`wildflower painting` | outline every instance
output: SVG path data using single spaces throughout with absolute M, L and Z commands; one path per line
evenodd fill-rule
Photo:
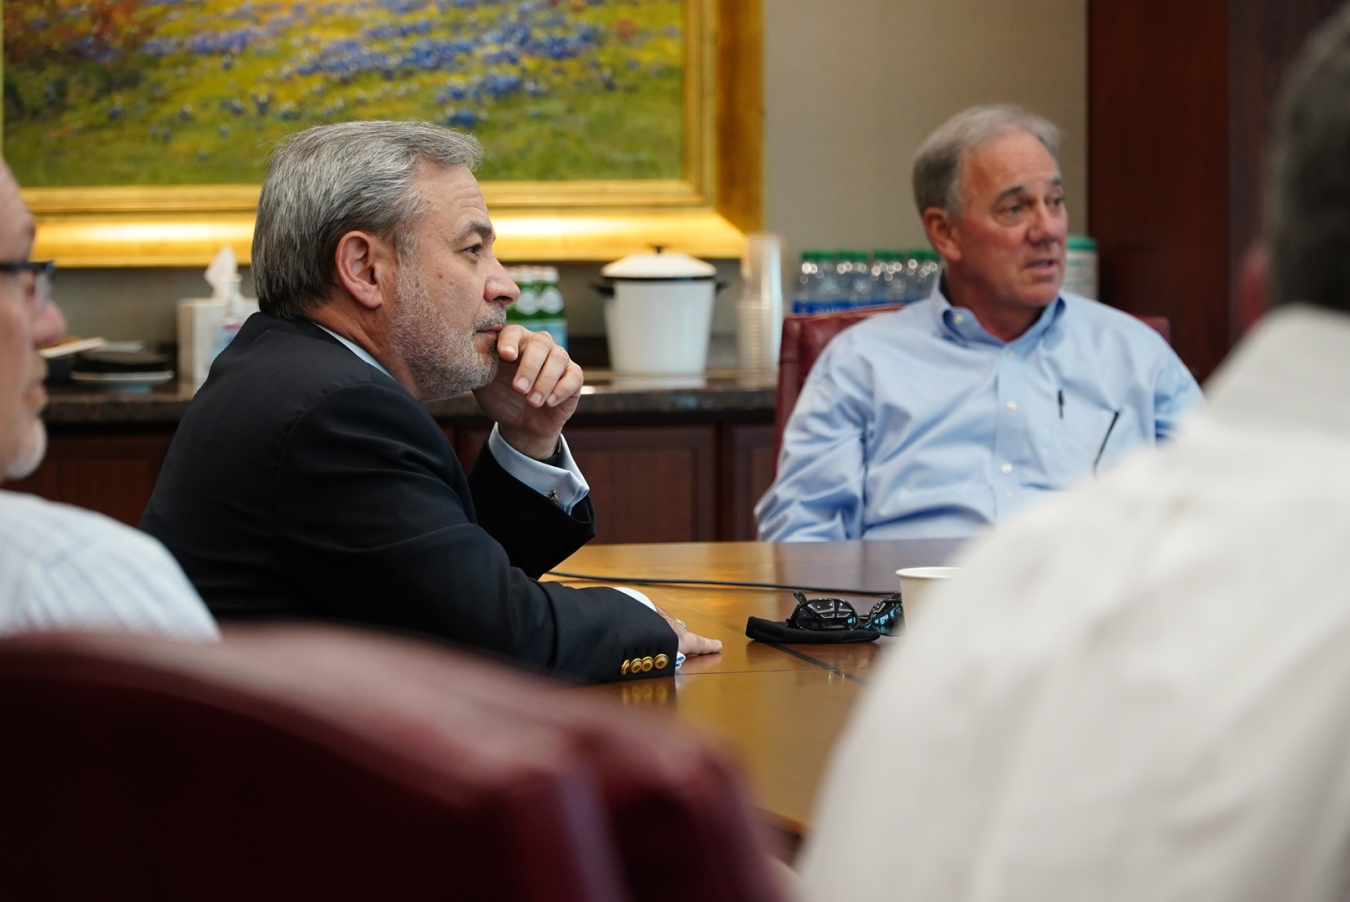
M 269 150 L 285 135 L 318 123 L 359 119 L 427 119 L 476 134 L 489 152 L 481 177 L 490 180 L 671 179 L 684 173 L 685 0 L 115 0 L 5 0 L 3 155 L 25 187 L 258 184 Z

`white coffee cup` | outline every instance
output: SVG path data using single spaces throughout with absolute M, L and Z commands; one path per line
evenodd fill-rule
M 960 571 L 959 567 L 937 566 L 905 568 L 895 571 L 898 577 L 903 607 L 906 617 L 912 615 L 923 602 L 923 598 L 931 592 L 939 582 L 956 576 Z

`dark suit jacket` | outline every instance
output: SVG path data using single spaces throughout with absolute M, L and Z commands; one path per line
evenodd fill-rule
M 535 580 L 594 535 L 593 508 L 587 498 L 569 514 L 505 472 L 485 447 L 468 479 L 440 427 L 406 390 L 311 323 L 255 314 L 216 361 L 208 379 L 186 410 L 140 526 L 170 548 L 215 615 L 338 619 L 424 632 L 503 655 L 539 670 L 595 681 L 629 678 L 623 662 L 664 655 L 669 663 L 638 673 L 645 677 L 674 672 L 675 634 L 661 617 L 624 594 L 609 588 L 576 589 Z

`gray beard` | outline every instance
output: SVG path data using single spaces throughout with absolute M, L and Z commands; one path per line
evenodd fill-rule
M 495 378 L 498 366 L 495 340 L 485 356 L 474 346 L 474 334 L 463 335 L 455 333 L 432 300 L 418 272 L 412 266 L 403 266 L 395 287 L 398 309 L 390 326 L 389 339 L 393 349 L 408 366 L 421 401 L 443 400 L 487 385 Z M 502 324 L 505 313 L 475 323 L 475 331 Z

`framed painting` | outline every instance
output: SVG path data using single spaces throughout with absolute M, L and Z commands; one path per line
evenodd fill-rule
M 268 153 L 285 136 L 316 123 L 357 119 L 426 119 L 475 133 L 488 153 L 480 178 L 500 234 L 499 250 L 505 259 L 601 260 L 661 243 L 704 256 L 735 256 L 747 231 L 759 227 L 761 204 L 761 13 L 757 0 L 91 0 L 5 0 L 3 152 L 39 222 L 38 253 L 66 266 L 197 265 L 228 243 L 247 261 L 258 188 Z

